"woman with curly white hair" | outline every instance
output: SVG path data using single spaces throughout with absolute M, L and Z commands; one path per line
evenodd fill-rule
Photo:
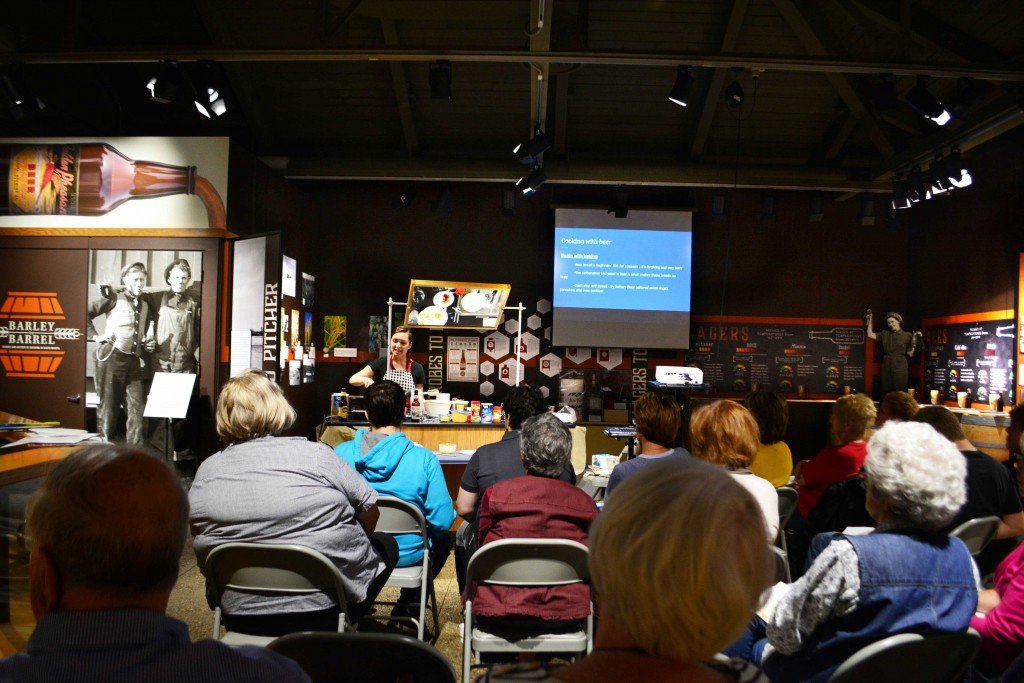
M 772 680 L 825 681 L 844 660 L 865 645 L 900 632 L 927 633 L 963 632 L 969 625 L 978 602 L 978 577 L 970 554 L 963 542 L 937 531 L 949 523 L 966 500 L 964 459 L 955 446 L 926 424 L 889 422 L 871 438 L 863 472 L 867 493 L 867 509 L 879 526 L 869 535 L 838 535 L 820 554 L 805 574 L 781 596 L 768 623 L 756 617 L 745 637 L 726 652 L 760 662 Z

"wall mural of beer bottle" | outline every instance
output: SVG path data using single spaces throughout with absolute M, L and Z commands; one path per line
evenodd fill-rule
M 209 181 L 198 175 L 196 166 L 179 166 L 157 162 L 132 160 L 110 145 L 103 143 L 71 144 L 0 145 L 0 215 L 100 216 L 114 210 L 129 200 L 153 198 L 177 194 L 198 195 L 206 206 L 210 228 L 226 229 L 226 211 L 218 192 Z

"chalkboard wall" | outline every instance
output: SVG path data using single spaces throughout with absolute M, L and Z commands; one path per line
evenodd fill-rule
M 924 331 L 925 337 L 924 379 L 926 391 L 937 389 L 944 400 L 956 400 L 958 392 L 969 392 L 971 402 L 986 403 L 1001 392 L 1007 404 L 1013 404 L 1014 374 L 1014 319 L 1010 318 L 986 321 L 926 324 Z

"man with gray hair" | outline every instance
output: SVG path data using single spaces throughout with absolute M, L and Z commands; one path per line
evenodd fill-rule
M 187 625 L 164 614 L 177 574 L 187 532 L 188 501 L 174 473 L 161 460 L 130 446 L 103 444 L 77 450 L 54 469 L 30 500 L 26 515 L 32 546 L 29 563 L 29 591 L 31 607 L 38 622 L 25 652 L 0 659 L 0 681 L 107 681 L 156 683 L 178 681 L 308 682 L 308 678 L 293 661 L 258 647 L 231 648 L 217 641 L 190 642 Z

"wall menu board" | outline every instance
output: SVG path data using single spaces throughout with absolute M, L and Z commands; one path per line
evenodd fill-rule
M 857 392 L 864 392 L 865 372 L 865 329 L 862 322 L 856 319 L 742 318 L 712 318 L 701 316 L 696 318 L 691 331 L 691 348 L 685 352 L 686 362 L 703 370 L 705 382 L 717 390 L 747 392 L 756 384 L 780 392 L 796 392 L 801 385 L 811 394 L 841 394 L 846 386 Z
M 925 357 L 924 380 L 927 390 L 938 389 L 943 399 L 956 401 L 958 392 L 968 391 L 971 401 L 984 403 L 1002 393 L 1007 404 L 1014 404 L 1015 325 L 1012 311 L 999 312 L 1005 317 L 994 318 L 995 314 L 978 314 L 975 321 L 963 321 L 964 316 L 924 321 Z

